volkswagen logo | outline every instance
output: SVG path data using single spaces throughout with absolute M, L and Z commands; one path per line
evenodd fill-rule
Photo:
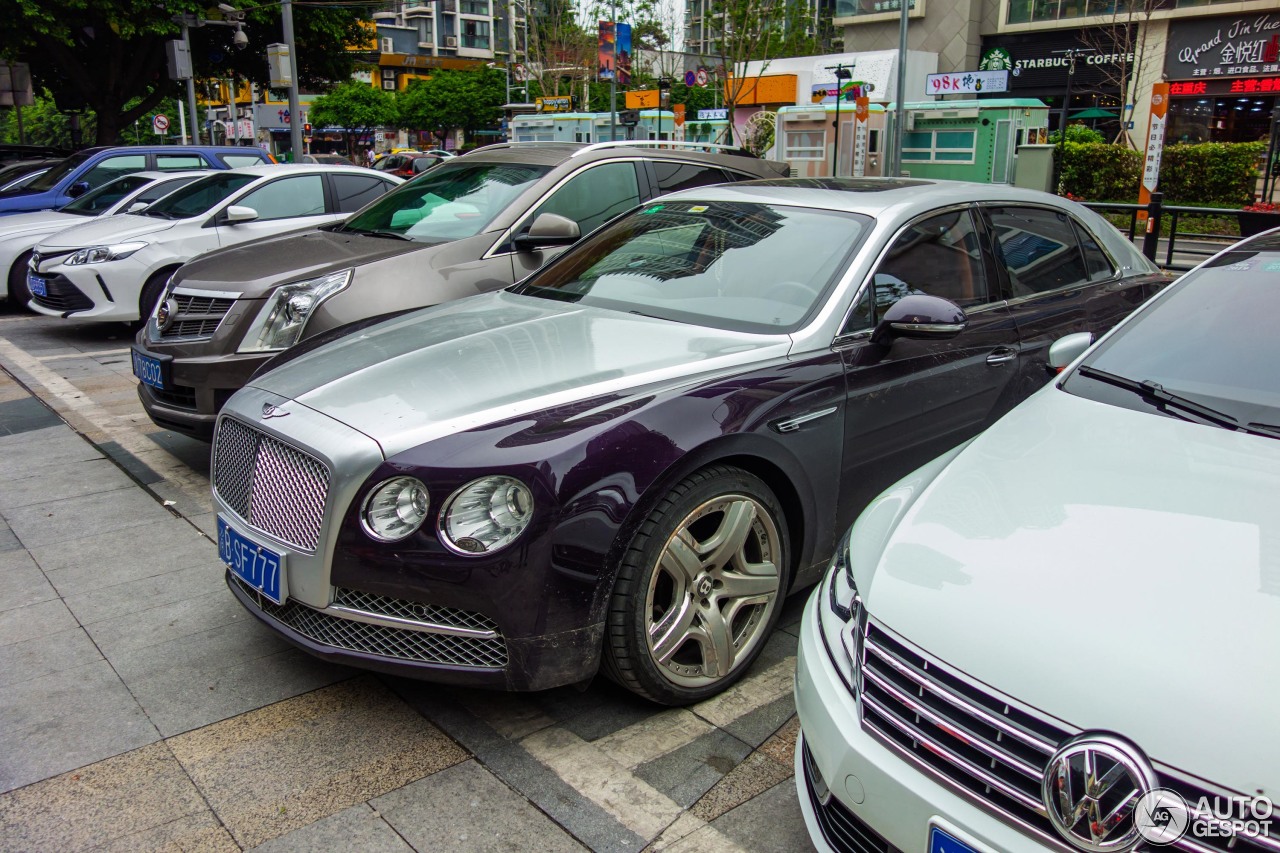
M 1078 849 L 1090 853 L 1124 853 L 1134 848 L 1141 838 L 1133 816 L 1141 797 L 1158 785 L 1154 770 L 1141 751 L 1120 738 L 1103 733 L 1085 733 L 1062 744 L 1048 762 L 1042 784 L 1042 798 L 1048 816 L 1055 829 Z
M 162 332 L 167 330 L 173 323 L 178 311 L 176 300 L 169 298 L 162 301 L 157 308 L 156 317 L 158 329 Z

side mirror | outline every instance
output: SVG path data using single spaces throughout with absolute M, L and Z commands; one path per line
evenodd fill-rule
M 1093 342 L 1093 334 L 1089 332 L 1080 332 L 1065 336 L 1053 342 L 1049 349 L 1048 366 L 1052 373 L 1059 373 L 1077 359 Z
M 131 214 L 139 212 L 149 206 L 149 202 L 137 201 L 130 205 L 125 212 Z
M 953 337 L 963 331 L 968 323 L 962 308 L 944 298 L 923 294 L 911 294 L 903 297 L 892 304 L 876 327 L 871 337 L 874 343 L 887 345 L 899 337 L 922 339 L 944 339 Z
M 521 251 L 533 251 L 542 247 L 568 245 L 577 241 L 581 235 L 580 228 L 575 221 L 554 213 L 541 213 L 533 222 L 527 231 L 515 237 L 513 241 L 516 248 Z
M 77 181 L 68 188 L 68 194 L 71 198 L 75 198 L 81 196 L 91 188 L 87 181 Z
M 233 225 L 244 222 L 250 222 L 258 219 L 259 214 L 255 209 L 244 206 L 231 205 L 226 209 L 223 220 L 225 224 Z

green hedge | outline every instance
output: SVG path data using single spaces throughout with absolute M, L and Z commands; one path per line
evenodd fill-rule
M 1238 207 L 1253 201 L 1262 159 L 1265 155 L 1265 142 L 1219 143 L 1177 144 L 1166 147 L 1163 153 L 1159 188 L 1167 204 Z M 1073 197 L 1089 201 L 1136 202 L 1145 154 L 1116 145 L 1072 142 L 1069 135 L 1065 145 L 1064 190 Z

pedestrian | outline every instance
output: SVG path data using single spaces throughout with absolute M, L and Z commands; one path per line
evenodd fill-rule
M 366 164 L 369 168 L 373 166 L 375 160 L 375 156 L 373 147 L 366 148 L 365 155 Z

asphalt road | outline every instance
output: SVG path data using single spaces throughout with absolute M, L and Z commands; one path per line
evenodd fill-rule
M 794 851 L 810 849 L 792 785 L 792 757 L 796 728 L 791 692 L 801 596 L 789 601 L 780 626 L 746 681 L 719 697 L 686 709 L 658 709 L 599 678 L 589 686 L 522 695 L 455 689 L 369 674 L 317 661 L 282 642 L 243 612 L 222 583 L 208 483 L 208 446 L 152 425 L 137 402 L 124 325 L 80 325 L 11 311 L 0 299 L 0 609 L 0 850 L 310 850 L 341 845 L 361 851 L 451 850 Z

